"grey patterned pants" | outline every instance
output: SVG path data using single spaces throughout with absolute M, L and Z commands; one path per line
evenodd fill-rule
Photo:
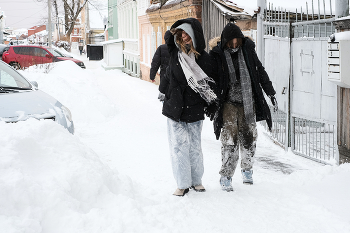
M 245 120 L 244 109 L 243 105 L 233 105 L 225 102 L 223 113 L 223 127 L 221 135 L 221 139 L 222 145 L 221 149 L 222 157 L 222 165 L 219 174 L 223 176 L 227 176 L 232 177 L 235 171 L 238 162 L 239 156 L 239 147 L 241 152 L 241 169 L 248 170 L 252 169 L 254 161 L 254 157 L 256 149 L 257 131 L 256 127 L 256 123 L 251 124 L 247 124 Z
M 177 187 L 180 189 L 185 189 L 194 186 L 202 184 L 202 178 L 204 171 L 203 160 L 203 156 L 201 146 L 201 133 L 202 129 L 203 121 L 198 121 L 193 123 L 177 122 L 172 120 L 168 118 L 167 124 L 168 128 L 168 134 L 169 146 L 171 157 L 172 168 L 174 177 L 177 183 Z

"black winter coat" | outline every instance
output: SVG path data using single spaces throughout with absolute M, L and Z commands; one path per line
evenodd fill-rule
M 160 79 L 162 80 L 166 72 L 166 68 L 168 67 L 169 59 L 170 59 L 170 55 L 168 51 L 168 48 L 166 44 L 163 44 L 158 47 L 153 57 L 151 65 L 150 74 L 150 79 L 153 80 L 154 80 L 157 72 L 160 66 Z
M 158 47 L 153 57 L 151 65 L 150 74 L 150 79 L 153 80 L 154 80 L 157 72 L 160 66 L 160 81 L 165 75 L 167 66 L 168 67 L 170 56 L 167 45 L 165 44 L 163 44 Z M 172 34 L 168 31 L 166 31 L 164 38 L 166 42 Z
M 253 98 L 255 103 L 256 121 L 266 120 L 269 128 L 272 129 L 272 124 L 271 113 L 263 94 L 263 90 L 268 96 L 275 95 L 275 91 L 270 80 L 255 51 L 255 45 L 253 41 L 246 37 L 247 38 L 243 38 L 243 43 L 242 47 L 244 56 L 249 72 L 251 79 L 253 94 Z M 220 133 L 223 126 L 223 104 L 226 100 L 229 88 L 229 72 L 222 44 L 220 43 L 210 51 L 210 55 L 215 61 L 215 65 L 214 69 L 215 73 L 213 77 L 217 85 L 216 94 L 218 95 L 220 102 L 217 116 L 214 120 L 214 129 L 217 139 L 219 139 Z
M 188 84 L 185 76 L 178 59 L 178 54 L 179 50 L 175 44 L 173 35 L 172 34 L 167 43 L 170 54 L 170 59 L 166 74 L 160 84 L 159 89 L 160 92 L 165 94 L 165 100 L 163 106 L 162 114 L 175 121 L 180 121 L 190 123 L 195 122 L 200 120 L 204 120 L 204 108 L 207 104 Z M 196 60 L 197 63 L 210 78 L 212 74 L 212 61 L 208 53 L 204 51 L 205 47 L 205 42 L 202 27 L 199 21 L 193 18 L 189 18 L 180 20 L 174 23 L 171 28 L 175 28 L 184 23 L 189 23 L 193 28 L 197 46 L 196 51 L 200 53 L 200 55 Z

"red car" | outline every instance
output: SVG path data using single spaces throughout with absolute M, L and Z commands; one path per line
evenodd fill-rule
M 83 62 L 79 60 L 69 57 L 65 56 L 58 51 L 52 48 L 45 46 L 20 45 L 17 46 L 10 46 L 9 51 L 4 52 L 2 56 L 2 60 L 17 69 L 28 67 L 34 65 L 61 61 L 70 60 L 74 62 L 82 68 L 86 68 Z

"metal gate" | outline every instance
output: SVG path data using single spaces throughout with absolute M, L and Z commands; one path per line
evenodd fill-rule
M 290 147 L 294 153 L 325 164 L 337 164 L 339 158 L 336 140 L 337 96 L 337 86 L 327 80 L 327 47 L 329 35 L 335 33 L 333 23 L 335 19 L 332 15 L 332 11 L 330 7 L 330 14 L 326 15 L 326 8 L 324 4 L 324 14 L 321 15 L 319 6 L 318 15 L 314 13 L 313 1 L 311 14 L 306 3 L 306 12 L 290 12 L 269 5 L 265 11 L 263 24 L 264 32 L 264 57 L 263 62 L 277 93 L 276 96 L 280 109 L 274 113 L 271 108 L 273 123 L 273 130 L 269 134 L 275 141 L 286 149 Z

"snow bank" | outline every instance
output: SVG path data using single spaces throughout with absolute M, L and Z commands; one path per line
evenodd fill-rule
M 21 71 L 26 77 L 39 83 L 39 88 L 58 99 L 72 111 L 76 134 L 72 135 L 61 126 L 50 120 L 30 120 L 13 124 L 0 123 L 0 232 L 36 232 L 80 232 L 89 233 L 102 232 L 106 233 L 125 232 L 250 232 L 289 233 L 300 232 L 317 233 L 350 232 L 349 198 L 350 194 L 350 165 L 324 166 L 285 151 L 276 145 L 263 134 L 261 126 L 259 132 L 253 186 L 243 185 L 238 168 L 233 178 L 234 193 L 221 192 L 219 184 L 220 152 L 220 141 L 215 141 L 211 122 L 204 121 L 202 137 L 205 171 L 202 183 L 208 191 L 204 193 L 189 192 L 183 199 L 171 195 L 176 186 L 172 175 L 166 135 L 166 118 L 160 114 L 162 106 L 157 99 L 157 86 L 124 74 L 117 70 L 112 71 L 81 69 L 73 62 L 58 62 L 47 74 L 39 67 Z
M 94 219 L 103 217 L 107 219 L 113 216 L 117 218 L 122 214 L 120 207 L 127 207 L 132 200 L 134 193 L 132 182 L 126 178 L 120 179 L 117 172 L 102 163 L 93 151 L 59 125 L 51 121 L 39 121 L 33 119 L 15 124 L 0 123 L 0 130 L 3 135 L 0 139 L 0 228 L 2 232 L 78 232 L 78 229 L 87 231 L 90 227 L 94 230 Z M 108 216 L 100 209 L 107 209 L 113 212 Z
M 72 61 L 61 61 L 63 62 L 51 63 L 50 73 L 44 73 L 46 68 L 44 67 L 30 67 L 27 72 L 22 72 L 25 76 L 31 80 L 37 81 L 40 89 L 51 95 L 71 110 L 74 122 L 79 128 L 79 124 L 87 125 L 95 122 L 107 120 L 105 119 L 113 116 L 118 113 L 116 106 L 110 102 L 100 90 L 97 85 L 97 80 L 101 78 L 101 76 L 97 76 L 89 70 L 82 69 Z

